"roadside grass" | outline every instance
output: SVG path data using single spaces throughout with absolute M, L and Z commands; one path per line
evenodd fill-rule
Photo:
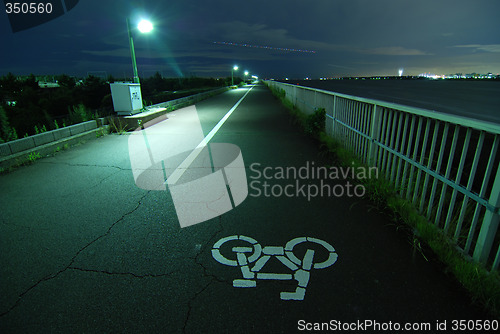
M 33 151 L 27 154 L 24 159 L 16 159 L 15 163 L 7 167 L 0 167 L 0 175 L 6 174 L 10 173 L 14 171 L 19 167 L 31 165 L 40 159 L 47 157 L 55 156 L 57 154 L 61 152 L 69 149 L 76 146 L 80 145 L 87 141 L 83 140 L 71 145 L 65 142 L 62 146 L 55 147 L 52 152 L 42 154 L 37 151 Z M 97 129 L 96 132 L 96 137 L 100 137 L 107 134 L 104 129 Z
M 116 133 L 120 135 L 122 135 L 127 132 L 127 124 L 124 122 L 118 117 L 109 117 L 108 122 L 109 122 L 110 130 L 111 133 Z
M 34 162 L 42 157 L 40 153 L 35 151 L 34 152 L 30 152 L 27 157 L 27 161 L 29 164 L 34 163 Z
M 490 272 L 482 265 L 465 256 L 445 233 L 419 213 L 411 201 L 399 197 L 402 187 L 398 189 L 381 175 L 377 178 L 369 178 L 361 180 L 366 190 L 366 198 L 375 205 L 375 209 L 387 215 L 395 224 L 397 229 L 403 228 L 408 231 L 410 242 L 414 248 L 428 261 L 428 257 L 423 253 L 428 247 L 444 267 L 444 271 L 453 275 L 458 281 L 470 294 L 473 301 L 482 305 L 486 312 L 497 318 L 500 318 L 500 274 L 496 271 Z M 325 155 L 344 167 L 360 167 L 369 168 L 351 152 L 342 147 L 341 143 L 323 132 L 325 115 L 323 109 L 318 109 L 311 115 L 304 114 L 298 108 L 285 98 L 284 90 L 277 90 L 268 86 L 274 96 L 278 98 L 289 111 L 293 118 L 293 122 L 298 125 L 308 134 L 318 142 L 322 155 Z

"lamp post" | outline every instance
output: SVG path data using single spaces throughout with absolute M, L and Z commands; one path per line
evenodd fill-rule
M 136 83 L 140 83 L 139 81 L 139 77 L 137 68 L 135 52 L 132 34 L 131 31 L 129 19 L 127 17 L 127 20 L 126 18 L 129 41 L 130 49 L 132 61 L 133 69 L 133 73 L 134 77 L 133 82 Z M 138 25 L 139 32 L 146 33 L 153 29 L 153 27 L 150 21 L 145 20 L 141 20 Z
M 245 78 L 245 84 L 247 80 L 247 77 L 249 73 L 250 72 L 246 71 L 244 72 Z
M 238 66 L 235 65 L 232 69 L 232 87 L 234 84 L 234 74 L 233 76 L 234 71 L 237 71 L 238 70 Z

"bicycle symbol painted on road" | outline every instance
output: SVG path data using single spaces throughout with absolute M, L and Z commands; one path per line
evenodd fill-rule
M 253 238 L 241 235 L 233 235 L 221 239 L 215 243 L 211 251 L 214 259 L 224 265 L 240 267 L 244 279 L 237 279 L 233 280 L 233 287 L 241 288 L 252 287 L 256 287 L 256 280 L 296 280 L 299 284 L 294 292 L 281 292 L 279 297 L 283 300 L 303 300 L 305 296 L 307 286 L 309 282 L 311 269 L 324 269 L 334 264 L 339 256 L 335 252 L 335 250 L 330 244 L 323 240 L 311 237 L 298 237 L 288 241 L 285 247 L 277 246 L 267 246 L 263 247 Z M 298 258 L 293 251 L 296 246 L 306 242 L 320 245 L 324 247 L 328 253 L 327 259 L 322 262 L 314 263 L 315 249 L 307 249 L 303 259 Z M 279 273 L 265 273 L 260 271 L 273 256 L 289 269 L 293 271 L 293 274 Z M 229 259 L 221 254 L 221 246 L 227 242 L 238 240 L 249 243 L 252 247 L 232 247 L 232 252 L 236 253 L 236 260 Z M 255 262 L 252 268 L 250 264 Z

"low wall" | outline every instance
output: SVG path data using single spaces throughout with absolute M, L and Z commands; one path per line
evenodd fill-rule
M 4 157 L 19 153 L 28 150 L 69 137 L 73 136 L 92 130 L 97 129 L 99 125 L 104 124 L 105 119 L 101 117 L 98 121 L 94 120 L 77 124 L 54 130 L 44 132 L 39 134 L 0 144 L 0 157 Z
M 225 87 L 221 87 L 223 88 L 216 89 L 201 93 L 169 101 L 156 104 L 151 106 L 151 108 L 165 108 L 174 107 L 181 104 L 185 104 L 189 103 L 190 104 L 198 102 L 207 98 L 224 92 L 231 88 Z

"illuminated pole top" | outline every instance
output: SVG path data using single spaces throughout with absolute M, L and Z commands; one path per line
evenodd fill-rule
M 132 59 L 133 71 L 134 78 L 133 81 L 135 83 L 140 83 L 139 78 L 136 61 L 135 51 L 132 34 L 131 31 L 129 19 L 127 17 L 127 20 L 126 18 L 129 41 L 130 49 Z M 141 20 L 138 25 L 137 27 L 140 32 L 145 33 L 150 32 L 153 28 L 153 26 L 151 22 L 147 20 Z

